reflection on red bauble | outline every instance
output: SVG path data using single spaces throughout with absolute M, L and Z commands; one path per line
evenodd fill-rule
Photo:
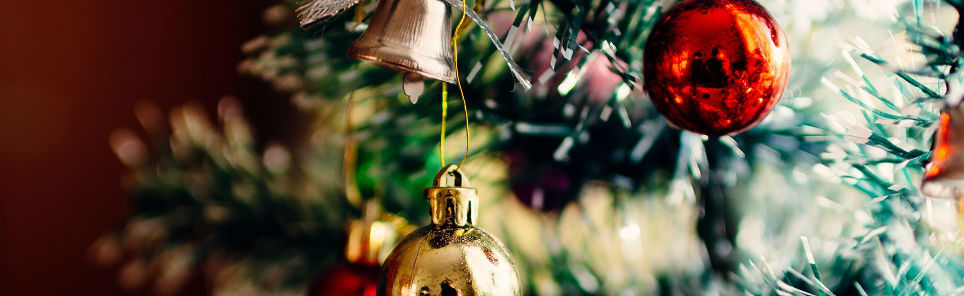
M 761 121 L 778 102 L 787 84 L 791 59 L 786 35 L 768 12 L 753 0 L 685 0 L 677 3 L 666 12 L 654 27 L 647 41 L 644 53 L 644 69 L 645 87 L 655 106 L 673 125 L 694 132 L 712 136 L 732 134 L 748 129 Z
M 379 267 L 370 265 L 360 264 L 343 264 L 335 267 L 323 273 L 315 282 L 309 292 L 309 296 L 375 296 L 378 277 Z

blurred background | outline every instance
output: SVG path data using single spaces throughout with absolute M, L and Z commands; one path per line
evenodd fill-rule
M 164 1 L 163 5 L 147 5 L 139 1 L 104 0 L 100 1 L 42 1 L 6 0 L 0 12 L 0 55 L 4 60 L 0 69 L 0 295 L 148 295 L 147 291 L 130 293 L 117 285 L 117 268 L 102 268 L 92 265 L 85 255 L 89 246 L 102 232 L 119 226 L 128 211 L 128 202 L 119 183 L 124 168 L 108 147 L 108 134 L 117 127 L 137 127 L 133 112 L 136 101 L 154 101 L 164 109 L 188 101 L 201 102 L 209 111 L 223 95 L 236 95 L 248 108 L 259 111 L 248 118 L 257 126 L 259 138 L 283 141 L 289 133 L 297 133 L 287 101 L 266 99 L 275 95 L 263 82 L 237 74 L 236 65 L 242 58 L 240 44 L 265 31 L 260 15 L 273 1 L 192 1 L 180 0 Z M 204 295 L 204 288 L 196 280 L 188 294 Z

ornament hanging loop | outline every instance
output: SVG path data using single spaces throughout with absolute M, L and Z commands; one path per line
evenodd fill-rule
M 453 187 L 466 187 L 470 186 L 468 178 L 464 176 L 464 175 L 458 165 L 447 165 L 437 174 L 433 182 L 433 187 L 441 187 L 447 184 L 447 176 L 451 175 L 453 178 Z
M 448 165 L 437 174 L 432 187 L 425 188 L 425 196 L 429 201 L 432 224 L 437 227 L 463 227 L 473 225 L 477 219 L 478 213 L 478 198 L 476 189 L 467 187 L 469 183 L 467 179 L 456 165 Z M 453 175 L 452 182 L 454 186 L 447 186 L 447 175 Z

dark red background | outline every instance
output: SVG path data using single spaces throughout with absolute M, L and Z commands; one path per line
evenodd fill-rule
M 286 118 L 287 100 L 273 96 L 268 88 L 259 81 L 236 74 L 236 63 L 241 59 L 240 44 L 264 31 L 260 15 L 273 1 L 189 0 L 140 1 L 120 0 L 66 1 L 5 0 L 0 11 L 0 295 L 114 295 L 147 294 L 143 291 L 125 291 L 118 287 L 116 268 L 95 267 L 85 258 L 87 247 L 101 233 L 118 225 L 126 214 L 127 202 L 118 180 L 124 169 L 107 146 L 108 134 L 117 127 L 137 127 L 132 108 L 137 100 L 153 100 L 166 109 L 185 101 L 201 101 L 210 111 L 220 96 L 231 94 L 239 96 L 260 125 L 262 138 L 272 138 L 272 130 L 289 132 L 277 118 Z M 203 283 L 196 281 L 185 294 L 204 294 Z

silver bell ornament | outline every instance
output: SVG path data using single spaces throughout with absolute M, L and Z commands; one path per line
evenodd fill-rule
M 433 187 L 425 189 L 425 195 L 430 204 L 431 225 L 420 228 L 407 236 L 396 246 L 383 264 L 377 290 L 378 296 L 473 296 L 477 295 L 510 296 L 522 295 L 520 278 L 511 255 L 500 241 L 482 230 L 473 226 L 478 216 L 478 199 L 476 190 L 468 187 L 468 180 L 456 166 L 450 165 L 439 172 L 435 178 Z M 453 186 L 444 186 L 448 175 L 453 176 Z

